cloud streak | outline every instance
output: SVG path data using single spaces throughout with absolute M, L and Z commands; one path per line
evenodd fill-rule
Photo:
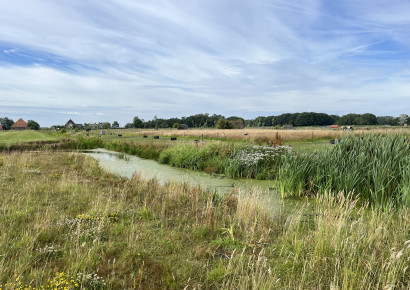
M 396 115 L 410 112 L 409 70 L 410 54 L 410 18 L 404 13 L 410 9 L 407 1 L 392 1 L 387 7 L 384 1 L 345 1 L 341 2 L 313 0 L 285 1 L 235 1 L 231 0 L 185 1 L 180 0 L 146 2 L 126 0 L 89 1 L 5 0 L 0 7 L 0 111 L 3 116 L 11 114 L 5 108 L 21 108 L 13 117 L 28 113 L 27 104 L 34 108 L 44 108 L 49 115 L 41 118 L 45 124 L 64 123 L 64 115 L 51 111 L 78 112 L 79 122 L 92 122 L 99 118 L 114 118 L 123 123 L 131 121 L 135 114 L 143 118 L 180 116 L 203 112 L 241 115 L 248 117 L 264 114 L 310 110 L 335 113 L 362 112 Z

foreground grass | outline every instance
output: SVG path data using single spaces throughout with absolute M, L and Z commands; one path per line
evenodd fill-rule
M 263 197 L 256 192 L 233 194 L 222 197 L 182 184 L 159 185 L 155 180 L 145 181 L 136 176 L 131 180 L 120 178 L 102 171 L 94 160 L 77 153 L 57 153 L 45 152 L 40 154 L 22 153 L 0 155 L 0 283 L 0 288 L 13 289 L 32 287 L 63 285 L 73 289 L 175 288 L 270 289 L 286 288 L 297 289 L 405 289 L 409 288 L 410 236 L 409 214 L 406 208 L 399 211 L 372 212 L 356 205 L 356 201 L 349 196 L 323 197 L 312 202 L 304 201 L 291 213 L 270 211 Z

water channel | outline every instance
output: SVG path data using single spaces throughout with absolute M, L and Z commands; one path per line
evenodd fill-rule
M 153 160 L 144 159 L 134 156 L 103 149 L 85 150 L 84 154 L 92 157 L 98 161 L 100 166 L 106 170 L 119 176 L 131 178 L 134 173 L 138 173 L 144 178 L 150 179 L 155 178 L 160 184 L 164 185 L 170 182 L 185 182 L 194 186 L 199 186 L 221 194 L 225 194 L 233 190 L 239 190 L 242 192 L 251 192 L 257 190 L 269 197 L 270 206 L 277 207 L 283 205 L 283 201 L 280 197 L 280 193 L 275 188 L 275 182 L 271 180 L 235 179 L 228 178 L 221 176 L 214 176 L 201 172 L 173 167 L 159 163 Z

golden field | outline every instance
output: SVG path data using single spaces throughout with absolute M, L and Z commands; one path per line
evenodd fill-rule
M 161 129 L 157 130 L 153 129 L 140 129 L 136 130 L 131 134 L 142 135 L 176 136 L 197 137 L 201 137 L 203 133 L 204 138 L 224 138 L 242 140 L 252 140 L 268 138 L 270 140 L 274 140 L 279 138 L 283 141 L 300 141 L 314 139 L 338 139 L 350 134 L 359 135 L 368 133 L 383 134 L 392 133 L 406 135 L 410 135 L 410 128 L 394 127 L 388 127 L 384 128 L 376 127 L 363 127 L 356 129 L 353 131 L 344 131 L 341 129 L 332 129 L 322 128 L 307 127 L 287 130 L 268 128 L 256 128 L 234 129 L 225 130 L 219 129 L 191 129 L 187 130 L 165 129 Z

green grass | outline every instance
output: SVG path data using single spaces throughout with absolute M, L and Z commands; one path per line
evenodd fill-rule
M 6 131 L 0 131 L 0 146 L 1 144 L 5 145 L 18 143 L 38 141 L 57 141 L 60 137 L 56 133 L 47 131 L 22 130 L 10 130 Z
M 165 289 L 203 288 L 211 289 L 409 289 L 410 231 L 409 212 L 404 208 L 393 211 L 373 212 L 357 204 L 357 200 L 350 195 L 326 195 L 314 200 L 301 201 L 290 214 L 282 210 L 272 212 L 265 197 L 256 192 L 229 194 L 223 197 L 183 184 L 160 185 L 154 180 L 143 180 L 137 176 L 130 180 L 112 175 L 101 170 L 93 159 L 77 153 L 56 153 L 48 151 L 39 153 L 13 153 L 0 155 L 0 284 L 0 288 L 17 289 L 28 287 L 55 286 L 59 281 L 71 289 Z

